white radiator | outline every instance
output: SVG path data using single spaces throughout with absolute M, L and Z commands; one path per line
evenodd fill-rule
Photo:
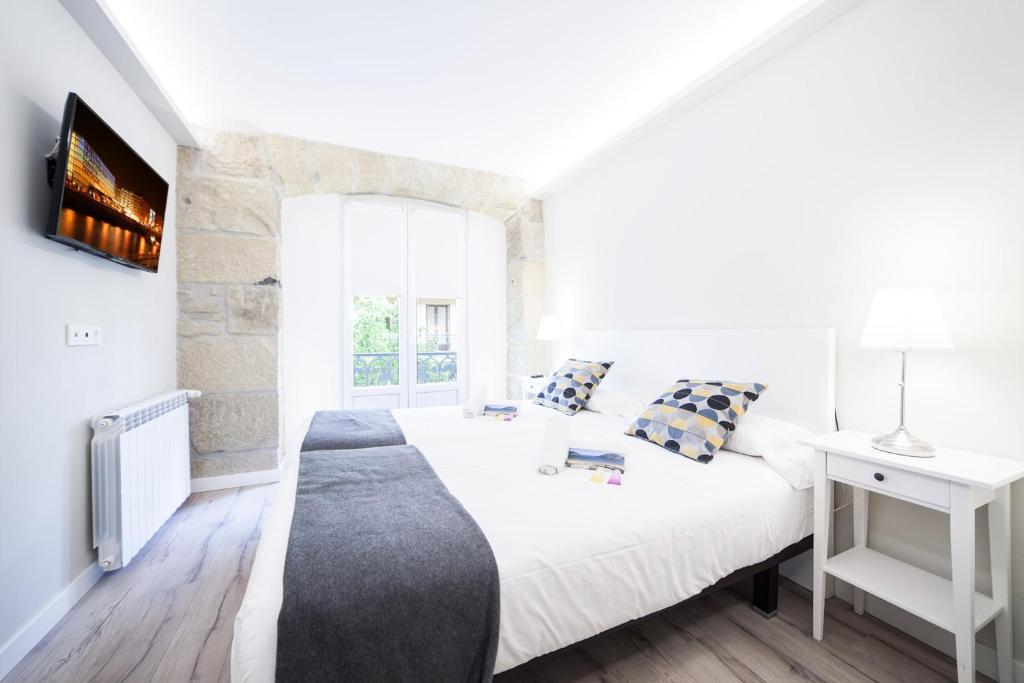
M 179 390 L 166 393 L 94 418 L 92 422 L 94 433 L 91 446 L 92 481 L 93 546 L 99 548 L 98 561 L 104 571 L 125 567 L 190 494 L 190 462 L 188 398 L 201 395 L 198 391 Z

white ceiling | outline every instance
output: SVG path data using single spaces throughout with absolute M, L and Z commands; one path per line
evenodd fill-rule
M 112 10 L 189 122 L 201 126 L 247 132 L 273 132 L 525 177 L 528 187 L 540 186 L 605 143 L 801 6 L 805 0 L 456 0 L 174 0 L 106 0 Z

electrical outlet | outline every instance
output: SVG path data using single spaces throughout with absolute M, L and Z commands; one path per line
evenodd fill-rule
M 101 329 L 99 325 L 79 324 L 72 324 L 70 323 L 66 325 L 66 344 L 69 346 L 99 345 L 101 340 Z

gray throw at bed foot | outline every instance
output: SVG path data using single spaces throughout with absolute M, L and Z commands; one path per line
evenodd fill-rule
M 476 522 L 449 492 L 417 447 L 406 445 L 341 451 L 314 451 L 301 454 L 294 514 L 285 563 L 283 601 L 278 620 L 277 683 L 324 681 L 491 681 L 498 642 L 500 592 L 497 568 L 491 548 Z
M 404 434 L 394 419 L 390 411 L 385 409 L 364 410 L 318 411 L 314 416 L 301 447 L 301 451 L 353 449 L 407 444 Z

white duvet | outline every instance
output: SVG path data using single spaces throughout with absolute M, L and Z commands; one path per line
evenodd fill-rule
M 496 673 L 686 599 L 739 568 L 761 561 L 812 532 L 810 490 L 796 491 L 761 458 L 721 451 L 707 466 L 622 434 L 629 420 L 584 411 L 572 418 L 528 403 L 514 422 L 462 417 L 460 406 L 392 411 L 410 443 L 419 448 L 452 493 L 476 520 L 493 549 L 500 577 L 502 599 Z M 232 681 L 250 683 L 274 680 L 277 620 L 282 598 L 282 579 L 297 476 L 297 458 L 286 462 L 280 490 L 267 517 L 245 597 L 235 620 L 232 654 Z M 569 420 L 571 445 L 615 447 L 628 454 L 622 486 L 591 483 L 588 470 L 565 470 L 552 477 L 536 473 L 545 419 Z

